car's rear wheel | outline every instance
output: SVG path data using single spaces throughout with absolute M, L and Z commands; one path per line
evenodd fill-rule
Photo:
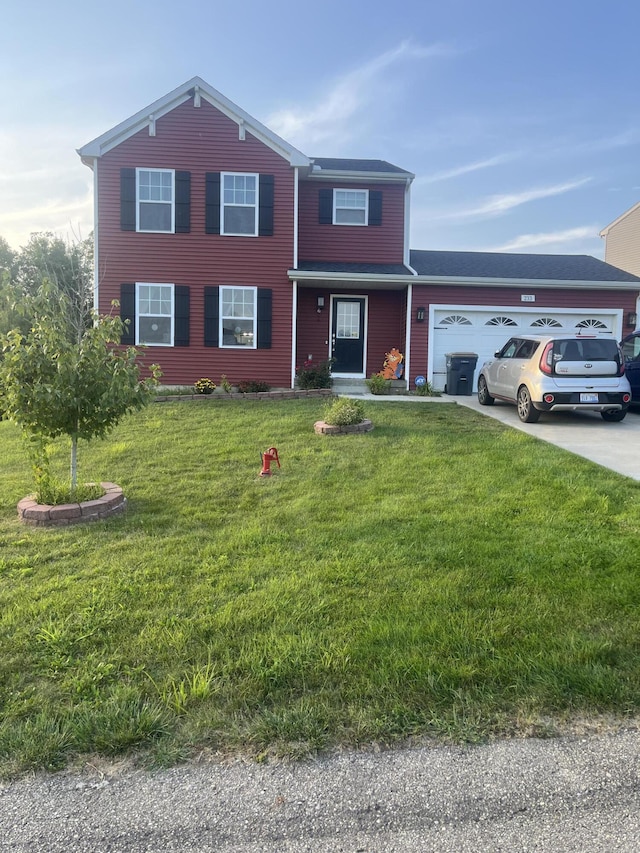
M 529 423 L 533 423 L 537 422 L 540 416 L 540 412 L 533 407 L 531 396 L 526 386 L 523 385 L 519 388 L 517 396 L 517 408 L 518 416 L 522 422 Z
M 623 420 L 627 414 L 627 410 L 602 410 L 601 413 L 601 417 L 607 422 L 619 422 Z
M 486 381 L 486 379 L 481 375 L 478 380 L 478 392 L 477 390 L 479 404 L 487 406 L 492 405 L 495 401 L 493 397 L 489 393 Z

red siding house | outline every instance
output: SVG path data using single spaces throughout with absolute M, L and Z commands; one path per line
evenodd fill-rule
M 292 387 L 297 364 L 331 358 L 334 378 L 362 379 L 381 369 L 386 351 L 395 346 L 405 354 L 407 385 L 422 374 L 439 388 L 444 386 L 446 352 L 476 351 L 479 363 L 519 329 L 580 328 L 622 336 L 628 329 L 640 290 L 640 279 L 589 256 L 554 256 L 425 251 L 412 251 L 408 244 L 412 174 L 383 160 L 311 158 L 287 143 L 197 76 L 80 149 L 81 160 L 93 170 L 95 207 L 95 308 L 109 314 L 116 299 L 128 330 L 123 342 L 147 347 L 145 357 L 161 365 L 165 384 L 188 385 L 200 378 L 264 381 L 274 387 Z

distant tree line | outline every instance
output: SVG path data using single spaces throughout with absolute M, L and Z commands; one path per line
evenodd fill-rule
M 32 301 L 39 293 L 44 283 L 48 282 L 72 301 L 75 315 L 80 317 L 86 326 L 91 322 L 93 302 L 93 234 L 84 240 L 70 243 L 49 232 L 34 233 L 26 245 L 14 251 L 5 239 L 0 236 L 0 336 L 12 329 L 19 329 L 24 332 L 29 330 L 32 319 Z

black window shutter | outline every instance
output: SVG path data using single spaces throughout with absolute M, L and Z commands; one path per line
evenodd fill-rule
M 272 290 L 269 288 L 258 288 L 257 301 L 257 349 L 269 349 L 272 345 Z
M 319 224 L 332 224 L 333 220 L 333 189 L 319 189 Z
M 220 198 L 221 182 L 220 173 L 206 173 L 205 194 L 205 232 L 209 234 L 220 234 Z
M 369 193 L 369 200 L 368 223 L 371 226 L 378 226 L 382 225 L 382 191 L 377 191 L 371 190 Z
M 210 347 L 219 347 L 219 288 L 212 286 L 204 286 L 204 345 Z
M 188 286 L 179 285 L 175 285 L 174 290 L 174 346 L 179 347 L 188 347 L 190 342 L 189 336 L 190 318 L 190 290 Z
M 274 195 L 274 175 L 262 174 L 259 177 L 259 236 L 273 236 Z
M 120 206 L 121 230 L 136 231 L 136 170 L 133 168 L 122 168 L 120 171 Z
M 120 287 L 120 316 L 123 322 L 129 321 L 124 329 L 121 339 L 121 343 L 125 345 L 135 345 L 135 283 L 123 283 Z
M 190 199 L 191 179 L 190 172 L 186 171 L 175 171 L 175 233 L 190 233 Z

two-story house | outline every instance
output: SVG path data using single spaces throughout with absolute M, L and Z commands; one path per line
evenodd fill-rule
M 130 321 L 125 342 L 149 347 L 148 358 L 161 364 L 164 383 L 181 385 L 226 374 L 230 381 L 263 380 L 275 387 L 292 387 L 297 364 L 332 358 L 334 377 L 364 378 L 381 369 L 386 351 L 395 346 L 405 354 L 407 383 L 423 374 L 439 388 L 444 385 L 446 352 L 476 351 L 480 363 L 517 329 L 579 328 L 623 335 L 640 289 L 638 278 L 588 256 L 544 256 L 409 250 L 411 173 L 381 160 L 312 158 L 295 149 L 197 76 L 80 149 L 81 160 L 93 169 L 95 214 L 95 306 L 105 314 L 118 299 L 122 317 Z

